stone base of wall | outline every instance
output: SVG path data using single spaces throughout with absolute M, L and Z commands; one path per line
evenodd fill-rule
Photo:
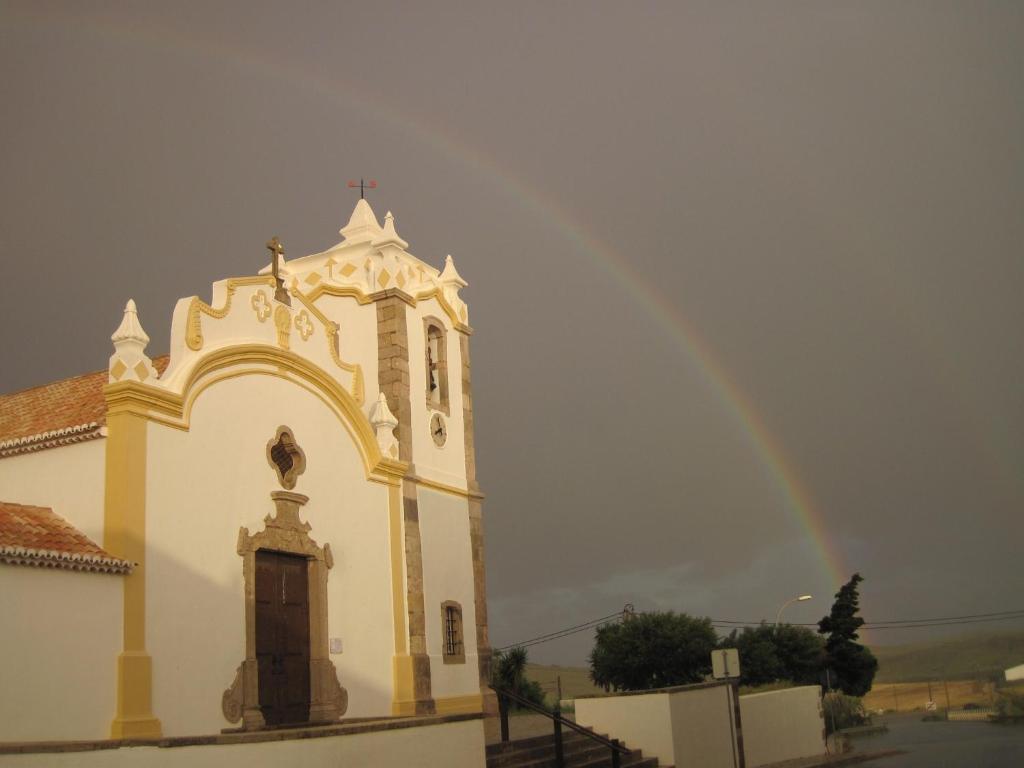
M 432 768 L 482 768 L 485 764 L 485 744 L 482 714 L 473 714 L 368 720 L 327 726 L 148 740 L 118 740 L 10 743 L 0 744 L 0 768 L 72 768 L 222 768 L 277 768 L 283 765 L 299 765 L 311 768 L 335 768 L 339 765 L 370 765 L 382 768 L 405 768 L 410 765 Z

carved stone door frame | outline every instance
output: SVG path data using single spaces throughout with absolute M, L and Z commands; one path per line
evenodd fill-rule
M 275 491 L 270 494 L 276 508 L 276 515 L 266 516 L 264 530 L 253 535 L 243 526 L 238 533 L 237 552 L 243 559 L 246 646 L 244 659 L 237 669 L 233 683 L 222 695 L 222 712 L 230 723 L 242 722 L 245 730 L 259 729 L 266 726 L 260 706 L 258 668 L 256 653 L 256 612 L 255 555 L 257 550 L 263 549 L 306 557 L 308 564 L 310 663 L 310 710 L 309 719 L 311 723 L 336 721 L 347 711 L 348 692 L 340 685 L 334 664 L 330 659 L 327 617 L 327 579 L 329 569 L 333 567 L 333 557 L 328 543 L 321 547 L 309 536 L 310 525 L 299 519 L 299 508 L 308 502 L 308 496 L 288 491 Z

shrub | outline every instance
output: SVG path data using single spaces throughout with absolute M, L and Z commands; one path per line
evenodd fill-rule
M 1019 720 L 1024 718 L 1024 691 L 1018 690 L 1004 690 L 999 692 L 996 702 L 997 716 L 999 720 Z
M 861 699 L 838 692 L 831 692 L 824 695 L 822 700 L 826 731 L 830 734 L 837 731 L 852 727 L 868 724 L 871 720 L 866 713 Z

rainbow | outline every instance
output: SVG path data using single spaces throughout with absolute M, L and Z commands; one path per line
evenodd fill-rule
M 286 83 L 289 88 L 305 90 L 350 108 L 355 107 L 405 133 L 409 138 L 443 155 L 446 160 L 467 168 L 506 194 L 533 215 L 545 221 L 603 269 L 608 276 L 626 288 L 632 299 L 663 329 L 681 352 L 695 364 L 723 409 L 738 427 L 772 479 L 792 516 L 814 544 L 823 576 L 837 589 L 851 575 L 838 548 L 833 545 L 821 513 L 780 441 L 771 434 L 753 403 L 719 361 L 712 348 L 689 319 L 661 291 L 640 274 L 623 257 L 592 235 L 563 207 L 476 149 L 453 140 L 439 129 L 345 80 L 329 80 L 284 61 L 270 61 L 240 50 L 233 50 L 170 34 L 165 29 L 112 19 L 99 20 L 92 16 L 74 16 L 69 12 L 45 14 L 33 11 L 6 14 L 0 26 L 19 24 L 45 27 L 65 27 L 74 34 L 89 33 L 130 46 L 158 47 L 172 54 L 190 54 Z

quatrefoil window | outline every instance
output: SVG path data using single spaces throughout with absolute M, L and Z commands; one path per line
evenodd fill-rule
M 298 477 L 306 470 L 306 460 L 304 452 L 297 444 L 289 427 L 279 426 L 274 438 L 267 443 L 267 455 L 268 461 L 275 470 L 281 485 L 287 490 L 291 490 L 295 487 Z

